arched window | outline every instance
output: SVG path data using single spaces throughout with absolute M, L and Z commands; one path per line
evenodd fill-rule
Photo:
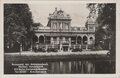
M 90 37 L 90 40 L 93 40 L 93 37 Z
M 45 37 L 41 36 L 39 38 L 39 43 L 44 43 L 44 38 Z
M 90 44 L 93 44 L 93 37 L 88 38 L 90 39 Z
M 85 35 L 83 38 L 83 44 L 87 44 L 87 37 Z
M 77 38 L 77 43 L 80 44 L 81 44 L 82 39 L 79 35 Z

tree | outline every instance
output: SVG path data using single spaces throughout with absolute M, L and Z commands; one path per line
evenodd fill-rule
M 103 3 L 101 4 L 91 3 L 87 5 L 87 7 L 90 11 L 90 13 L 94 11 L 95 13 L 96 15 L 97 13 L 96 23 L 97 21 L 98 27 L 96 28 L 96 32 L 95 34 L 96 40 L 95 44 L 98 45 L 96 44 L 101 44 L 103 47 L 103 49 L 107 49 L 104 47 L 108 46 L 110 51 L 111 51 L 111 55 L 115 56 L 115 34 L 116 28 L 115 30 L 116 26 L 116 5 L 114 3 L 104 4 Z M 108 41 L 108 43 L 105 42 Z
M 15 51 L 19 51 L 14 49 L 16 49 L 16 43 L 19 44 L 17 47 L 21 45 L 22 45 L 22 46 L 24 50 L 29 46 L 31 42 L 30 41 L 32 37 L 31 33 L 35 33 L 31 30 L 32 28 L 33 21 L 32 19 L 32 15 L 30 11 L 29 6 L 26 4 L 4 4 L 4 47 L 6 51 L 8 48 L 9 52 L 10 50 Z

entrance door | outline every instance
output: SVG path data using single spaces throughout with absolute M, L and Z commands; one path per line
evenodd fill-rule
M 68 46 L 64 45 L 66 46 L 63 46 L 63 51 L 65 51 L 63 52 L 68 51 Z

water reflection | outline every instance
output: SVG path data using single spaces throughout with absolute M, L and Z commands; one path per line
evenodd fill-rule
M 43 64 L 41 63 L 46 64 L 48 65 L 46 66 L 42 66 L 45 68 L 47 68 L 47 74 L 98 74 L 111 73 L 115 73 L 115 61 L 107 60 L 81 60 L 79 61 L 58 61 L 54 62 L 56 61 L 52 62 L 54 61 L 45 62 L 41 62 L 35 61 L 31 63 Z M 14 69 L 15 67 L 11 65 L 11 62 L 5 62 L 4 67 L 5 71 L 4 69 L 5 74 L 13 74 L 15 73 Z M 26 73 L 22 73 L 25 74 L 31 74 L 28 72 Z M 24 62 L 29 64 L 32 62 Z M 23 61 L 22 63 L 24 64 Z M 18 74 L 20 74 L 19 72 Z M 16 63 L 17 65 L 17 62 Z
M 80 74 L 85 73 L 83 74 L 87 73 L 87 74 L 91 73 L 95 73 L 95 64 L 91 61 L 66 61 L 68 62 L 64 61 L 59 61 L 61 62 L 49 62 L 48 65 L 49 66 L 48 69 L 48 73 L 50 73 L 54 74 L 55 72 L 55 74 L 59 73 L 63 74 L 76 73 L 77 74 L 78 73 L 82 73 Z

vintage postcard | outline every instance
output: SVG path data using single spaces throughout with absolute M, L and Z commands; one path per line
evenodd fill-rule
M 61 75 L 62 74 L 69 74 L 67 75 L 73 74 L 73 75 L 77 74 L 81 75 L 81 74 L 85 75 L 86 74 L 116 74 L 117 67 L 116 66 L 116 58 L 117 54 L 116 47 L 116 30 L 117 7 L 117 3 L 115 2 L 102 2 L 93 1 L 95 2 L 85 1 L 44 1 L 18 2 L 13 2 L 7 1 L 2 3 L 3 11 L 3 64 L 3 74 L 6 75 L 14 75 L 21 74 L 19 75 L 27 74 L 31 75 L 38 74 L 40 75 L 45 74 L 55 75 L 57 74 Z

